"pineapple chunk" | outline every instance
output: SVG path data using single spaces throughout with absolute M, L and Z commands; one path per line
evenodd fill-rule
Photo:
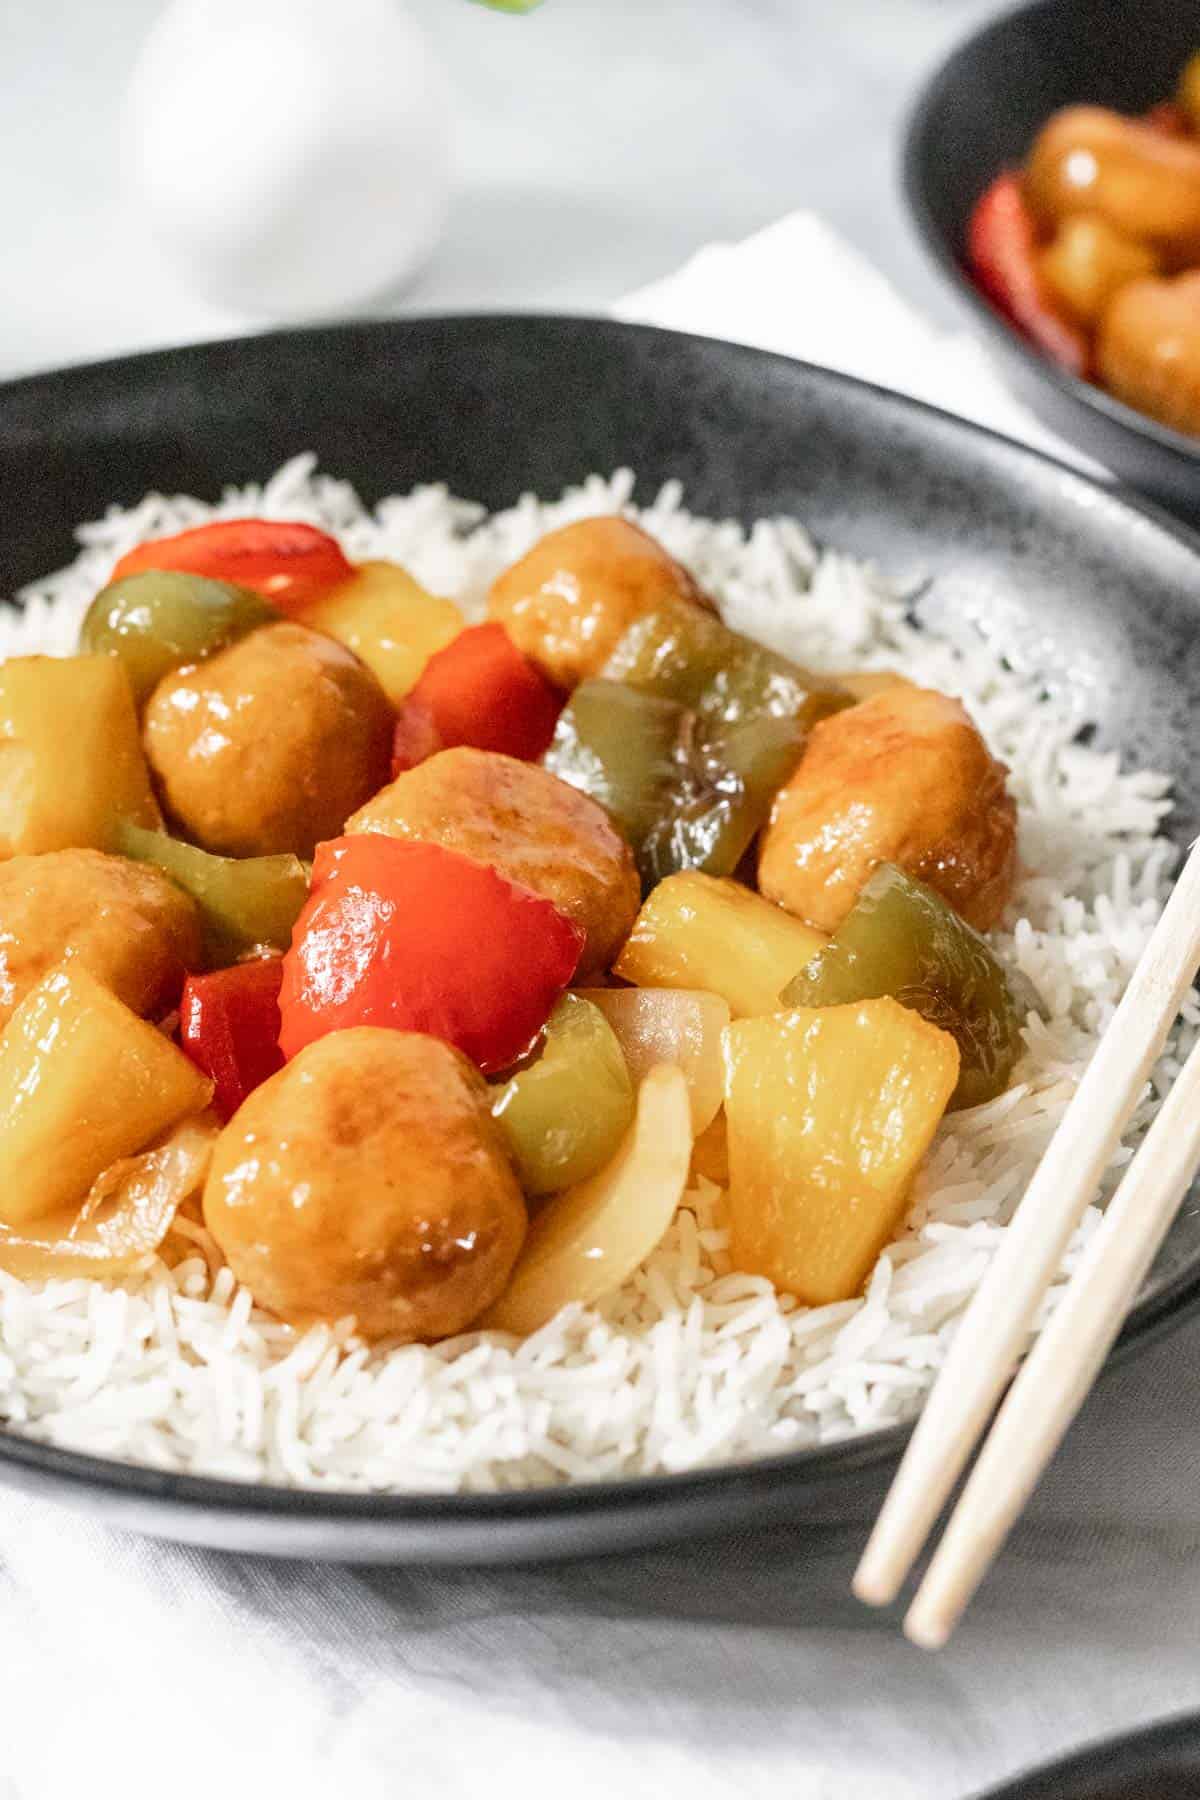
M 356 574 L 304 611 L 303 622 L 343 643 L 374 673 L 392 704 L 397 705 L 414 686 L 430 656 L 450 642 L 463 629 L 464 619 L 452 601 L 429 594 L 403 567 L 386 561 L 369 561 L 358 566 Z
M 61 658 L 34 655 L 0 662 L 0 858 L 71 848 L 111 848 L 117 821 L 124 817 L 147 827 L 161 824 L 142 750 L 132 692 L 122 663 L 106 655 Z
M 958 1079 L 959 1053 L 954 1038 L 890 998 L 822 1009 L 804 1009 L 732 1024 L 725 1032 L 726 1094 L 733 1260 L 745 1272 L 762 1274 L 807 1304 L 820 1305 L 853 1298 L 902 1218 L 912 1177 L 928 1148 Z
M 735 1018 L 751 1017 L 779 1010 L 781 989 L 829 942 L 826 937 L 735 881 L 690 871 L 668 877 L 655 888 L 640 910 L 630 936 L 613 970 L 621 978 L 638 986 L 705 990 L 726 1000 Z
M 24 998 L 0 1035 L 0 1222 L 16 1227 L 83 1200 L 98 1175 L 120 1159 L 139 1153 L 179 1120 L 207 1106 L 212 1086 L 166 1036 L 138 1017 L 80 966 L 57 968 Z

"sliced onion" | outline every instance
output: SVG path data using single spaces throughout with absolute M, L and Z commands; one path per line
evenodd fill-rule
M 215 1115 L 208 1111 L 178 1124 L 160 1143 L 137 1155 L 115 1162 L 96 1179 L 81 1207 L 68 1209 L 37 1221 L 36 1228 L 22 1229 L 0 1226 L 0 1268 L 20 1278 L 34 1280 L 82 1275 L 104 1278 L 125 1273 L 143 1257 L 158 1248 L 169 1231 L 179 1206 L 198 1191 L 205 1179 L 220 1127 Z
M 639 1089 L 634 1124 L 613 1160 L 594 1176 L 552 1198 L 534 1218 L 508 1289 L 478 1323 L 480 1329 L 498 1329 L 522 1335 L 535 1331 L 571 1301 L 588 1304 L 621 1285 L 655 1249 L 671 1223 L 687 1182 L 692 1140 L 687 1083 L 678 1067 L 659 1066 L 648 1072 Z
M 681 1068 L 687 1081 L 692 1113 L 692 1130 L 698 1136 L 708 1128 L 724 1101 L 724 1071 L 721 1047 L 722 1032 L 730 1022 L 730 1007 L 724 999 L 705 991 L 647 987 L 643 988 L 576 990 L 604 1014 L 618 1039 L 635 1084 L 654 1066 L 669 1063 Z

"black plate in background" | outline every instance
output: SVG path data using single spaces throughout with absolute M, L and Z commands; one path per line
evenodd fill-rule
M 1064 1760 L 1025 1775 L 979 1800 L 1200 1800 L 1200 1719 L 1191 1716 L 1162 1723 L 1127 1737 L 1102 1741 Z
M 997 173 L 1022 161 L 1042 123 L 1061 105 L 1087 101 L 1135 114 L 1172 94 L 1186 58 L 1200 47 L 1200 0 L 1037 0 L 985 26 L 961 45 L 930 79 L 913 111 L 904 148 L 904 177 L 907 200 L 926 247 L 999 353 L 1010 384 L 1048 425 L 1135 486 L 1193 522 L 1200 520 L 1200 443 L 1155 422 L 1094 386 L 1056 367 L 1002 319 L 982 295 L 965 269 L 966 228 L 975 202 Z
M 0 570 L 8 590 L 70 558 L 73 524 L 155 487 L 215 498 L 225 483 L 260 479 L 297 450 L 315 448 L 327 470 L 352 478 L 367 499 L 439 479 L 494 509 L 530 488 L 551 496 L 592 469 L 635 468 L 643 501 L 668 477 L 681 477 L 693 510 L 743 519 L 796 513 L 819 535 L 905 579 L 927 580 L 934 603 L 972 608 L 1017 656 L 1053 679 L 1083 675 L 1094 693 L 1099 740 L 1175 777 L 1179 801 L 1173 829 L 1182 842 L 1200 827 L 1200 794 L 1193 753 L 1200 702 L 1200 543 L 1036 454 L 918 404 L 779 356 L 643 327 L 579 319 L 465 317 L 303 331 L 161 353 L 28 379 L 0 389 Z M 148 1531 L 225 1547 L 347 1560 L 498 1561 L 616 1549 L 826 1511 L 850 1488 L 880 1487 L 906 1436 L 899 1429 L 742 1468 L 502 1496 L 425 1498 L 297 1492 L 171 1475 L 58 1451 L 0 1432 L 0 1477 Z M 1187 1203 L 1121 1340 L 1142 1343 L 1200 1299 L 1200 1208 Z

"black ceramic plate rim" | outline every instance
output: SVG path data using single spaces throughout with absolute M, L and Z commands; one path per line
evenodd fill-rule
M 1041 353 L 989 303 L 948 246 L 925 195 L 921 154 L 930 119 L 947 89 L 955 84 L 962 63 L 970 58 L 979 46 L 1007 31 L 1015 22 L 1061 7 L 1065 0 L 1027 0 L 969 33 L 938 66 L 923 85 L 910 112 L 904 135 L 902 174 L 904 196 L 926 252 L 994 342 L 1015 355 L 1064 394 L 1095 410 L 1116 424 L 1152 440 L 1165 449 L 1200 466 L 1200 443 L 1120 401 L 1101 387 L 1071 374 Z
M 603 1548 L 615 1548 L 624 1518 L 630 1547 L 643 1545 L 646 1525 L 660 1510 L 720 1527 L 721 1500 L 765 1502 L 787 1478 L 815 1488 L 898 1459 L 913 1429 L 910 1422 L 779 1455 L 685 1471 L 480 1494 L 298 1488 L 171 1471 L 51 1445 L 0 1426 L 0 1481 L 67 1502 L 111 1511 L 118 1522 L 141 1500 L 140 1527 L 179 1540 L 208 1542 L 202 1518 L 250 1527 L 262 1554 L 296 1555 L 301 1526 L 313 1525 L 312 1553 L 330 1557 L 328 1526 L 354 1527 L 345 1556 L 388 1559 L 418 1550 L 434 1558 L 479 1560 L 459 1542 L 459 1533 L 511 1526 L 511 1549 L 497 1543 L 496 1559 L 513 1561 L 580 1552 L 575 1538 L 566 1551 L 531 1535 L 551 1519 L 604 1522 Z M 162 349 L 36 373 L 0 385 L 0 398 L 84 379 L 169 367 L 174 357 L 366 331 L 383 334 L 415 325 L 598 326 L 634 335 L 705 343 L 750 361 L 798 369 L 831 388 L 873 393 L 889 407 L 933 420 L 1027 466 L 1052 471 L 1091 500 L 1142 518 L 1200 555 L 1200 534 L 1122 484 L 1096 482 L 1070 465 L 976 423 L 883 387 L 769 351 L 656 327 L 582 315 L 464 311 L 456 314 L 414 314 L 405 319 L 349 321 L 340 326 L 303 327 Z M 1200 1308 L 1200 1262 L 1132 1309 L 1104 1370 L 1176 1328 Z M 287 1535 L 276 1544 L 267 1533 L 273 1524 Z M 403 1550 L 392 1534 L 405 1531 Z
M 1200 1776 L 1200 1714 L 1175 1715 L 1130 1733 L 1097 1740 L 1057 1761 L 1026 1772 L 1000 1787 L 978 1796 L 976 1800 L 1052 1800 L 1102 1800 L 1119 1783 L 1185 1773 Z

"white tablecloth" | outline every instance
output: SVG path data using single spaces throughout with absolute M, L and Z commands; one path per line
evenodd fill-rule
M 754 1800 L 962 1800 L 990 1779 L 1082 1740 L 1200 1703 L 1200 1501 L 1197 1497 L 1199 1327 L 1189 1328 L 1106 1379 L 951 1648 L 935 1659 L 907 1647 L 892 1620 L 866 1612 L 848 1598 L 847 1582 L 871 1506 L 762 1536 L 559 1568 L 458 1574 L 303 1567 L 140 1542 L 24 1501 L 0 1504 L 3 1763 L 23 1800 L 62 1800 L 94 1781 L 135 1794 L 279 1793 L 393 1800 L 397 1793 L 474 1800 L 487 1791 L 579 1800 L 662 1800 L 664 1794 Z

